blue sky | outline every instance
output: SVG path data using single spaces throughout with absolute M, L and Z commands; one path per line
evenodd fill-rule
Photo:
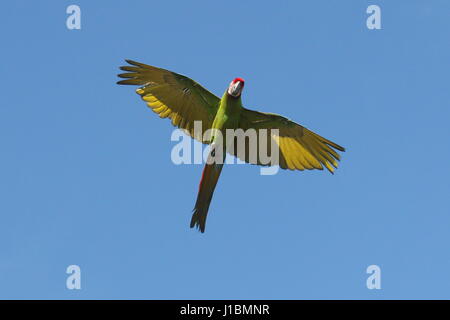
M 446 1 L 313 1 L 248 1 L 226 5 L 217 1 L 11 1 L 3 3 L 0 15 L 2 99 L 0 106 L 0 298 L 117 299 L 413 299 L 450 298 L 450 212 L 449 208 L 450 118 L 449 62 L 450 2 Z M 170 160 L 172 126 L 152 113 L 130 87 L 116 86 L 118 69 L 126 57 L 190 76 L 220 96 L 232 78 L 239 76 L 246 80 L 243 102 L 247 108 L 282 114 L 348 148 L 334 177 L 325 171 L 298 172 L 284 171 L 274 176 L 260 176 L 258 166 L 232 165 L 225 167 L 212 202 L 205 235 L 188 228 L 203 165 L 174 165 Z M 382 30 L 366 29 L 366 7 L 372 3 L 381 6 Z M 66 289 L 66 267 L 73 264 L 81 266 L 82 290 Z M 66 8 L 73 3 L 81 6 L 81 30 L 66 29 Z M 373 263 L 381 267 L 382 290 L 368 290 L 366 268 Z

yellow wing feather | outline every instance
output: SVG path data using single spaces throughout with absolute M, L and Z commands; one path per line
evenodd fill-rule
M 206 130 L 211 128 L 216 113 L 219 105 L 220 99 L 193 80 L 185 76 L 163 69 L 130 60 L 125 60 L 131 65 L 119 67 L 120 69 L 127 72 L 117 75 L 127 80 L 118 81 L 118 84 L 131 85 L 142 85 L 136 91 L 152 110 L 162 118 L 170 118 L 173 125 L 185 130 L 190 136 L 203 143 L 203 134 Z M 202 126 L 202 130 L 196 133 L 194 131 L 194 121 L 201 121 Z
M 251 161 L 247 148 L 244 157 L 237 152 L 236 148 L 230 152 L 240 158 L 240 159 L 249 163 L 261 165 L 279 165 L 281 169 L 300 170 L 309 170 L 316 169 L 323 170 L 323 167 L 327 168 L 332 174 L 337 167 L 340 156 L 333 148 L 340 151 L 346 151 L 343 147 L 313 132 L 304 127 L 281 116 L 274 114 L 259 112 L 243 108 L 239 125 L 243 130 L 254 129 L 258 132 L 258 147 L 259 145 L 259 129 L 266 129 L 269 131 L 266 143 L 268 151 L 268 157 L 272 157 L 272 152 L 279 152 L 277 164 L 272 162 L 268 164 L 261 162 L 259 153 L 256 161 Z M 271 139 L 274 139 L 279 150 L 270 150 Z M 278 135 L 274 136 L 275 133 L 269 134 L 271 129 L 278 129 Z

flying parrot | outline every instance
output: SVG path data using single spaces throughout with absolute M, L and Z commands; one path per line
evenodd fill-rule
M 250 110 L 243 107 L 241 97 L 245 81 L 241 78 L 233 79 L 220 99 L 195 81 L 183 75 L 163 69 L 130 60 L 125 61 L 130 65 L 119 67 L 127 73 L 122 73 L 117 76 L 126 79 L 116 82 L 123 85 L 136 85 L 140 86 L 136 91 L 152 110 L 162 118 L 170 118 L 173 125 L 182 129 L 193 138 L 201 142 L 212 146 L 203 171 L 190 225 L 191 228 L 196 227 L 203 233 L 205 229 L 207 214 L 217 182 L 221 173 L 224 161 L 208 161 L 215 156 L 215 151 L 220 148 L 248 163 L 260 165 L 277 165 L 283 169 L 298 170 L 327 169 L 332 174 L 337 167 L 340 156 L 334 149 L 344 152 L 345 148 L 280 115 Z M 268 135 L 268 139 L 275 139 L 277 151 L 267 147 L 270 153 L 278 152 L 277 163 L 266 163 L 259 157 L 249 157 L 248 152 L 239 153 L 237 148 L 227 149 L 225 140 L 216 145 L 217 135 L 213 133 L 210 138 L 205 140 L 203 134 L 208 129 L 225 134 L 225 129 L 239 129 L 246 130 L 253 129 L 257 131 L 276 129 L 276 136 Z M 201 121 L 201 131 L 199 135 L 194 129 L 194 121 Z

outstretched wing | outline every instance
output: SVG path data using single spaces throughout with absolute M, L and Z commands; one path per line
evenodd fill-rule
M 163 69 L 144 64 L 130 60 L 125 60 L 131 65 L 119 67 L 120 69 L 128 72 L 117 75 L 120 77 L 127 79 L 116 82 L 119 84 L 130 85 L 141 85 L 136 91 L 153 111 L 158 114 L 161 118 L 170 118 L 173 125 L 185 130 L 190 136 L 203 143 L 202 138 L 205 131 L 212 127 L 212 123 L 219 106 L 220 99 L 193 80 L 185 76 Z M 194 133 L 194 121 L 201 121 L 202 129 Z
M 283 169 L 298 170 L 302 170 L 306 169 L 310 170 L 315 169 L 323 170 L 324 165 L 332 174 L 338 165 L 337 161 L 340 160 L 340 156 L 334 149 L 341 151 L 346 151 L 343 147 L 329 140 L 286 118 L 279 115 L 254 111 L 243 108 L 241 113 L 241 117 L 239 127 L 244 130 L 255 129 L 257 133 L 258 143 L 258 149 L 260 148 L 260 130 L 267 129 L 267 135 L 261 137 L 267 137 L 266 141 L 261 141 L 262 143 L 266 143 L 268 157 L 272 157 L 273 152 L 278 152 L 278 163 L 267 163 L 262 161 L 258 150 L 258 155 L 252 159 L 249 156 L 247 143 L 245 153 L 239 154 L 236 145 L 232 153 L 242 160 L 252 164 L 265 165 L 278 165 Z M 271 145 L 271 138 L 275 141 L 276 150 L 272 150 Z M 271 131 L 271 129 L 277 129 L 278 133 Z

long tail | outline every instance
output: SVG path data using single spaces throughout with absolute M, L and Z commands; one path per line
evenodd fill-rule
M 192 229 L 195 225 L 203 233 L 205 230 L 206 220 L 208 211 L 216 185 L 223 167 L 223 163 L 219 164 L 214 163 L 212 164 L 206 164 L 203 171 L 202 176 L 199 187 L 199 190 L 190 225 Z

